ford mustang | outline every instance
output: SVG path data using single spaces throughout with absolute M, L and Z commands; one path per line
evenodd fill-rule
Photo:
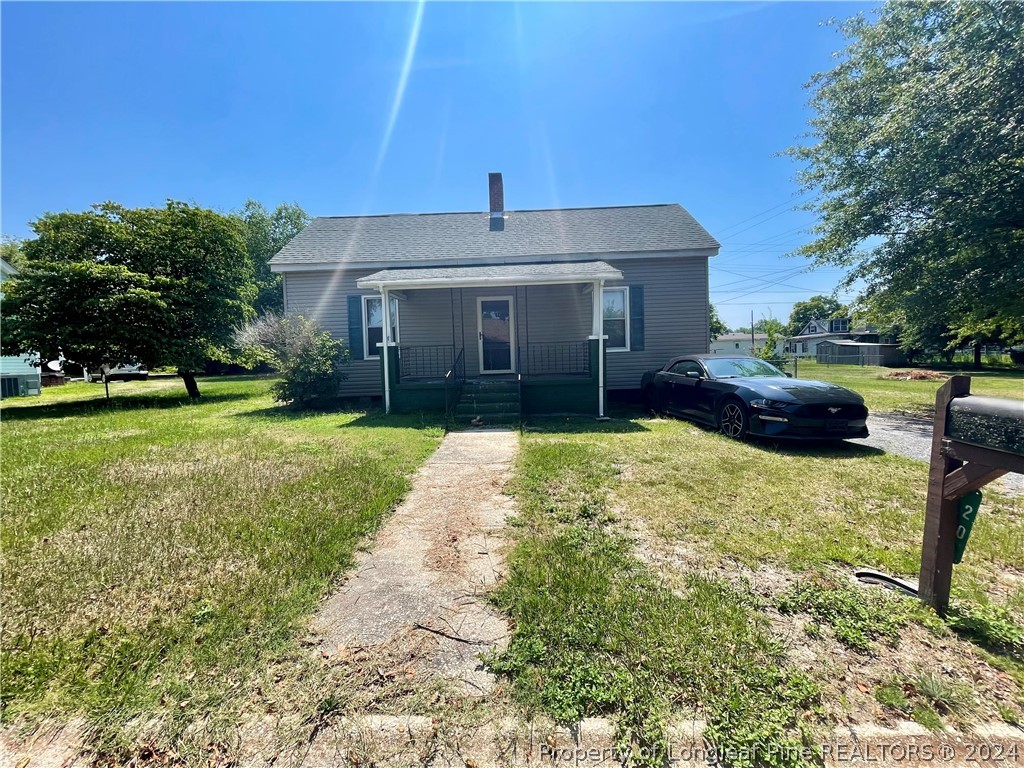
M 706 355 L 688 355 L 671 359 L 662 369 L 645 373 L 641 385 L 647 406 L 656 412 L 663 412 L 716 427 L 729 438 L 741 439 L 749 434 L 775 438 L 792 438 L 836 440 L 867 437 L 867 409 L 860 395 L 844 387 L 821 381 L 794 379 L 766 361 L 755 358 Z

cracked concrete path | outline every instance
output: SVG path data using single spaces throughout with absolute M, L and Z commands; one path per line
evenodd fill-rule
M 477 657 L 481 652 L 504 646 L 509 636 L 508 622 L 486 603 L 485 593 L 496 583 L 501 567 L 501 532 L 514 502 L 503 493 L 518 446 L 518 434 L 510 430 L 483 430 L 449 433 L 435 453 L 415 474 L 411 491 L 338 590 L 324 604 L 310 625 L 324 655 L 360 648 L 422 647 L 424 632 L 434 638 L 433 649 L 420 663 L 424 671 L 460 682 L 467 693 L 486 693 L 493 685 L 493 678 L 482 669 Z

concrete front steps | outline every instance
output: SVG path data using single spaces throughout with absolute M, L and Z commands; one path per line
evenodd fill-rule
M 487 380 L 473 379 L 465 382 L 460 399 L 455 409 L 455 420 L 460 423 L 481 422 L 486 425 L 511 424 L 518 423 L 520 418 L 520 402 L 518 381 L 512 380 Z

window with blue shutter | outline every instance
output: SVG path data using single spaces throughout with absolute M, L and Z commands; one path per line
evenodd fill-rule
M 645 349 L 644 293 L 643 285 L 634 285 L 629 287 L 629 313 L 630 329 L 629 338 L 631 351 L 641 351 Z
M 362 295 L 348 295 L 347 300 L 348 332 L 347 341 L 350 349 L 351 359 L 359 360 L 364 358 L 362 323 Z

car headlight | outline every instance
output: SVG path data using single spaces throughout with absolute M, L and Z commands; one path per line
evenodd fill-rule
M 755 399 L 750 401 L 750 405 L 754 408 L 776 410 L 783 410 L 792 404 L 792 403 L 785 401 L 781 401 L 762 398 L 760 399 Z

